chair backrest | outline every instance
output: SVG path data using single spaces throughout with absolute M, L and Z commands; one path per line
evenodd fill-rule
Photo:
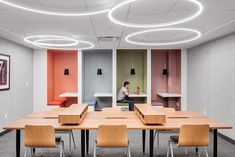
M 126 125 L 100 125 L 98 128 L 97 142 L 97 146 L 100 147 L 127 147 L 128 145 L 128 133 Z
M 186 147 L 203 146 L 208 146 L 209 144 L 209 125 L 207 124 L 199 124 L 201 125 L 195 124 L 186 124 L 181 126 L 179 136 L 179 141 L 177 145 L 177 146 Z
M 173 108 L 157 108 L 156 110 L 159 112 L 167 112 L 168 113 L 177 111 Z
M 109 108 L 105 107 L 107 108 L 102 108 L 102 112 L 121 112 L 121 108 L 116 107 L 114 108 Z
M 53 127 L 51 126 L 32 125 L 26 125 L 25 128 L 25 146 L 28 147 L 56 147 L 55 135 L 55 131 Z

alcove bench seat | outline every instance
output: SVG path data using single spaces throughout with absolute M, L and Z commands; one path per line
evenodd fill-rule
M 66 104 L 66 100 L 53 100 L 48 102 L 48 106 L 65 106 Z

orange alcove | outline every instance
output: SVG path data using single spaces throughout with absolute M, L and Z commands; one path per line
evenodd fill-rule
M 49 106 L 65 106 L 70 105 L 73 103 L 77 103 L 77 98 L 73 98 L 73 100 L 72 100 L 68 98 L 63 98 L 59 96 L 60 94 L 65 93 L 71 93 L 78 92 L 78 51 L 76 50 L 47 50 L 47 102 Z M 69 69 L 69 75 L 64 75 L 64 71 L 65 69 Z

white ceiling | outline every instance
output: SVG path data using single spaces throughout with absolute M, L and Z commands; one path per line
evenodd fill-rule
M 125 41 L 125 37 L 129 34 L 147 29 L 133 28 L 129 28 L 114 24 L 114 23 L 109 20 L 106 13 L 91 16 L 81 17 L 67 17 L 47 15 L 29 12 L 11 7 L 4 4 L 0 3 L 0 37 L 19 43 L 28 47 L 36 48 L 24 42 L 23 38 L 30 35 L 44 35 L 48 34 L 53 35 L 61 35 L 89 41 L 94 43 L 96 48 L 149 48 L 149 46 L 134 45 L 130 44 Z M 172 46 L 167 48 L 189 48 L 230 33 L 235 32 L 235 0 L 198 0 L 204 5 L 204 11 L 200 16 L 189 22 L 171 27 L 182 27 L 195 29 L 202 32 L 202 37 L 199 39 L 190 43 Z M 185 0 L 140 0 L 138 1 L 117 10 L 114 17 L 129 22 L 138 23 L 167 22 L 188 16 L 190 14 L 196 11 L 196 7 Z M 122 2 L 124 0 L 42 0 L 8 0 L 9 2 L 13 2 L 24 6 L 46 10 L 60 11 L 67 12 L 81 11 L 88 10 L 84 2 L 86 2 L 90 10 L 100 10 Z M 172 31 L 173 32 L 161 32 L 142 35 L 134 38 L 138 41 L 153 42 L 166 41 L 175 41 L 185 39 L 192 36 L 192 34 Z M 100 42 L 97 37 L 110 36 L 120 37 L 119 41 Z M 158 48 L 157 46 L 151 48 Z

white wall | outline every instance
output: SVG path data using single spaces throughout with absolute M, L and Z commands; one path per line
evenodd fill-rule
M 208 116 L 227 124 L 235 127 L 235 121 L 234 117 L 235 109 L 235 34 L 230 35 L 196 47 L 188 50 L 188 109 L 207 114 Z M 234 129 L 232 130 L 225 130 L 220 132 L 231 138 L 235 140 L 235 133 Z
M 2 54 L 6 54 L 11 56 L 10 75 L 10 90 L 2 91 L 0 91 L 0 133 L 2 130 L 3 126 L 14 121 L 19 118 L 23 116 L 32 112 L 33 110 L 33 55 L 32 50 L 23 46 L 19 45 L 3 39 L 0 39 L 0 53 Z

